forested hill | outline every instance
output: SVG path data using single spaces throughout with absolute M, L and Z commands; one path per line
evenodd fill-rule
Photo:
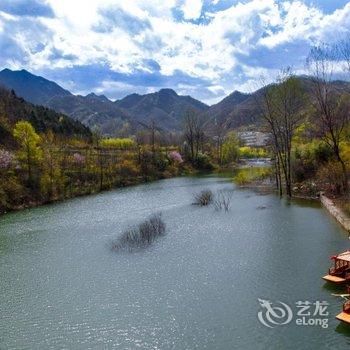
M 228 125 L 230 129 L 232 129 L 252 125 L 258 126 L 262 123 L 261 114 L 259 107 L 262 102 L 262 97 L 267 88 L 271 87 L 271 85 L 267 85 L 251 93 L 242 93 L 238 91 L 235 91 L 218 103 L 212 106 L 204 113 L 204 119 L 208 128 L 214 128 L 216 124 Z M 305 76 L 298 76 L 301 86 L 309 99 L 312 99 L 311 93 L 312 87 L 312 80 L 313 78 Z M 335 91 L 339 92 L 346 91 L 350 91 L 350 83 L 343 81 L 333 81 L 331 84 Z M 280 85 L 277 82 L 275 85 Z
M 173 130 L 180 131 L 182 127 L 184 115 L 189 110 L 194 110 L 198 113 L 202 113 L 208 110 L 209 106 L 189 96 L 178 95 L 173 89 L 162 89 L 159 91 L 143 95 L 133 94 L 127 96 L 121 100 L 115 102 L 115 104 L 124 109 L 129 113 L 134 121 L 141 124 L 149 124 L 150 120 L 154 120 L 158 126 L 165 130 Z
M 126 111 L 119 108 L 116 104 L 105 97 L 92 94 L 86 96 L 74 95 L 54 82 L 39 76 L 33 74 L 25 70 L 15 71 L 9 69 L 5 69 L 0 72 L 0 85 L 15 91 L 17 95 L 32 103 L 42 105 L 77 120 L 92 129 L 96 127 L 100 129 L 102 133 L 109 134 L 121 129 L 128 122 L 132 128 L 134 126 Z
M 79 122 L 65 115 L 56 112 L 46 107 L 34 105 L 17 96 L 14 91 L 8 90 L 0 86 L 0 144 L 9 144 L 13 143 L 11 130 L 16 122 L 20 120 L 26 120 L 30 122 L 38 133 L 46 132 L 50 130 L 55 134 L 64 137 L 70 137 L 75 136 L 87 138 L 91 138 L 91 133 L 90 129 Z
M 171 131 L 181 131 L 183 116 L 188 109 L 196 110 L 199 114 L 205 111 L 210 107 L 205 104 L 189 96 L 184 96 L 178 95 L 173 89 L 161 89 L 160 91 L 144 95 L 133 94 L 115 102 L 113 102 L 104 96 L 98 96 L 92 93 L 85 96 L 75 95 L 64 89 L 54 82 L 33 74 L 25 70 L 15 71 L 4 69 L 0 74 L 0 84 L 9 89 L 13 89 L 17 95 L 32 103 L 43 105 L 56 111 L 56 112 L 63 113 L 79 121 L 91 128 L 98 127 L 104 135 L 118 135 L 120 131 L 126 128 L 132 133 L 138 129 L 142 128 L 142 124 L 149 124 L 151 120 L 155 120 L 158 126 L 164 130 Z
M 48 101 L 55 97 L 60 97 L 71 96 L 72 94 L 68 91 L 64 89 L 54 82 L 48 80 L 42 77 L 34 75 L 27 71 L 23 69 L 19 71 L 13 71 L 9 69 L 5 69 L 0 72 L 0 84 L 5 87 L 9 89 L 13 89 L 17 95 L 24 98 L 28 101 L 35 104 L 48 106 Z

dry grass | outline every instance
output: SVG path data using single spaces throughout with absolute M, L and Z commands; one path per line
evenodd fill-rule
M 194 205 L 204 206 L 208 206 L 209 205 L 213 202 L 213 198 L 214 196 L 212 191 L 208 189 L 204 189 L 206 190 L 202 190 L 200 193 L 194 194 Z
M 227 191 L 221 190 L 220 189 L 217 193 L 213 202 L 214 208 L 217 211 L 222 210 L 229 211 L 231 203 L 232 195 L 232 193 Z
M 131 250 L 141 248 L 147 246 L 151 244 L 159 237 L 165 235 L 166 231 L 166 226 L 164 222 L 161 217 L 161 214 L 154 214 L 148 219 L 139 224 L 137 227 L 125 231 L 117 241 L 112 244 L 112 249 L 117 251 L 122 250 Z

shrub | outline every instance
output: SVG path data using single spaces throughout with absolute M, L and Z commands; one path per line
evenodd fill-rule
M 262 181 L 268 178 L 271 174 L 271 169 L 267 167 L 250 167 L 246 168 L 240 168 L 232 180 L 239 185 L 244 185 L 249 183 L 258 182 Z
M 123 161 L 118 167 L 118 171 L 119 175 L 123 178 L 136 177 L 139 173 L 139 169 L 138 167 L 133 161 L 129 160 L 123 160 Z
M 129 229 L 130 230 L 125 231 L 117 241 L 113 243 L 112 250 L 121 250 L 125 249 L 130 250 L 142 248 L 151 244 L 159 237 L 165 235 L 166 231 L 166 226 L 161 217 L 161 213 L 153 215 L 148 219 L 138 225 L 138 227 Z
M 194 205 L 205 206 L 206 206 L 212 203 L 213 201 L 213 194 L 211 190 L 205 189 L 207 190 L 202 190 L 200 193 L 196 194 L 194 194 Z
M 329 162 L 322 166 L 317 172 L 317 179 L 324 185 L 324 190 L 330 193 L 337 195 L 343 192 L 342 184 L 343 182 L 343 175 L 341 165 L 337 162 Z
M 9 209 L 15 206 L 20 206 L 24 203 L 27 198 L 28 193 L 26 189 L 20 182 L 16 176 L 12 175 L 5 178 L 7 179 L 0 184 L 0 197 L 1 205 L 6 208 Z
M 241 186 L 246 184 L 250 182 L 249 181 L 248 174 L 245 172 L 241 171 L 236 174 L 233 179 L 235 183 L 236 183 Z
M 332 152 L 329 146 L 323 142 L 317 140 L 313 140 L 312 142 L 305 144 L 300 144 L 294 147 L 292 151 L 292 158 L 293 163 L 292 165 L 293 177 L 297 182 L 301 182 L 310 179 L 314 177 L 316 173 L 318 168 L 329 161 L 332 156 Z
M 264 158 L 268 157 L 268 154 L 266 150 L 262 148 L 253 147 L 245 146 L 244 146 L 239 148 L 239 156 L 243 158 L 249 158 L 247 159 L 256 158 Z
M 214 169 L 214 167 L 210 160 L 210 158 L 208 155 L 201 153 L 199 153 L 194 161 L 193 165 L 198 169 L 201 170 L 210 171 Z
M 129 138 L 108 138 L 106 139 L 102 139 L 101 142 L 101 146 L 104 147 L 109 148 L 124 149 L 131 149 L 135 147 L 135 141 Z
M 155 155 L 154 160 L 154 164 L 157 171 L 162 172 L 166 170 L 169 165 L 169 161 L 163 153 L 157 152 Z

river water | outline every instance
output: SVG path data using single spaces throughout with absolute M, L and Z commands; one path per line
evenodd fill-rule
M 217 177 L 176 178 L 75 199 L 60 203 L 8 214 L 0 218 L 0 349 L 308 349 L 347 349 L 350 344 L 350 327 L 341 324 L 333 318 L 341 310 L 342 300 L 330 294 L 338 291 L 323 283 L 321 278 L 329 266 L 329 256 L 349 248 L 350 244 L 347 235 L 318 203 L 281 200 L 273 194 L 260 194 L 253 191 L 236 189 L 230 179 Z M 120 236 L 124 230 L 138 223 L 155 212 L 161 212 L 167 227 L 167 234 L 149 247 L 132 253 L 111 251 L 111 242 Z M 296 324 L 297 301 L 328 301 L 328 327 Z M 230 212 L 216 211 L 211 207 L 199 207 L 191 205 L 193 193 L 204 189 L 233 191 Z M 258 320 L 258 313 L 267 316 L 257 299 L 270 300 L 276 307 L 280 301 L 288 305 L 294 314 L 289 324 L 267 327 Z

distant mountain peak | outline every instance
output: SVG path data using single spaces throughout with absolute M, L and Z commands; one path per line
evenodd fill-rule
M 182 120 L 185 114 L 188 109 L 193 109 L 201 113 L 206 111 L 209 107 L 203 103 L 189 96 L 178 95 L 173 89 L 168 88 L 164 88 L 156 92 L 150 93 L 143 95 L 135 94 L 131 94 L 115 102 L 120 107 L 126 110 L 133 118 L 135 120 L 141 124 L 147 124 L 150 120 L 154 120 L 161 129 L 172 131 L 181 130 Z
M 231 94 L 232 95 L 240 96 L 241 95 L 249 95 L 246 93 L 242 92 L 238 90 L 234 90 Z
M 170 88 L 161 88 L 163 89 L 159 90 L 159 94 L 164 94 L 169 95 L 178 96 L 178 95 L 175 90 L 174 90 Z
M 34 75 L 25 69 L 22 69 L 18 72 L 24 73 L 29 75 L 33 75 L 32 76 Z
M 85 97 L 90 99 L 94 99 L 102 101 L 111 101 L 104 95 L 98 95 L 93 92 L 92 92 L 85 96 Z
M 68 96 L 72 94 L 61 87 L 57 84 L 40 76 L 37 76 L 31 73 L 24 69 L 15 71 L 6 68 L 0 72 L 0 84 L 4 86 L 9 89 L 13 89 L 17 95 L 32 103 L 48 106 L 49 102 L 53 97 L 62 96 Z

